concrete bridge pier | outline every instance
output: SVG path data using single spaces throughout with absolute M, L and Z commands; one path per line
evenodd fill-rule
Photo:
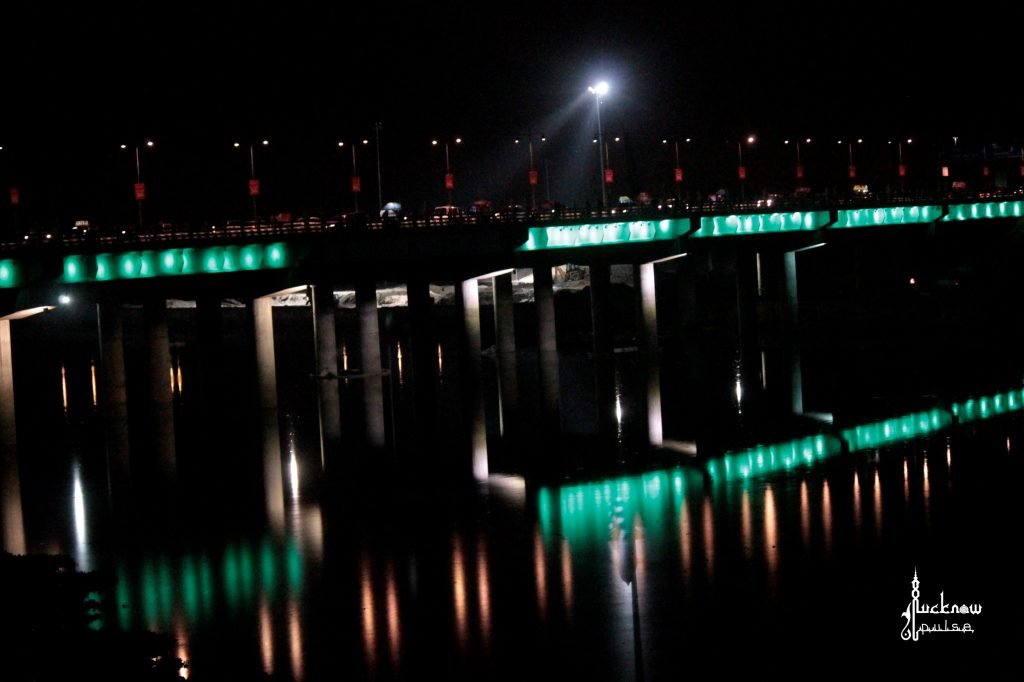
M 763 382 L 767 393 L 772 399 L 784 405 L 786 410 L 794 414 L 803 414 L 803 401 L 797 266 L 798 250 L 782 252 L 760 252 L 759 259 L 762 287 L 760 322 L 762 327 L 762 351 Z
M 146 301 L 144 308 L 148 349 L 147 416 L 157 458 L 157 474 L 161 483 L 172 484 L 176 478 L 176 447 L 173 394 L 170 376 L 172 368 L 165 298 Z
M 687 299 L 686 288 L 692 291 L 693 318 L 685 324 L 687 338 L 692 338 L 687 363 L 693 382 L 689 400 L 694 421 L 698 456 L 712 456 L 730 446 L 730 438 L 742 425 L 745 413 L 760 393 L 760 376 L 757 328 L 757 280 L 755 255 L 737 249 L 713 247 L 706 251 L 691 255 L 682 271 L 683 301 Z
M 435 424 L 437 416 L 438 342 L 432 313 L 433 303 L 430 293 L 429 280 L 414 277 L 407 282 L 410 334 L 409 373 L 413 394 L 413 417 L 421 448 L 433 444 L 436 436 Z M 417 456 L 415 461 L 410 463 L 416 471 L 429 469 L 429 463 Z
M 99 397 L 103 424 L 107 459 L 109 494 L 115 512 L 131 508 L 133 493 L 131 469 L 131 455 L 126 378 L 123 311 L 119 304 L 103 302 L 97 304 L 98 328 L 101 368 Z
M 331 284 L 321 283 L 309 286 L 312 291 L 311 300 L 314 329 L 314 338 L 316 365 L 314 378 L 317 383 L 318 406 L 320 423 L 321 464 L 324 471 L 330 473 L 331 467 L 337 464 L 341 453 L 341 422 L 340 399 L 338 379 L 338 351 L 336 327 L 336 304 Z
M 379 318 L 376 285 L 373 279 L 362 279 L 356 283 L 356 300 L 359 324 L 361 374 L 363 378 L 363 386 L 365 433 L 365 440 L 371 459 L 375 462 L 383 455 L 387 445 L 386 440 L 383 379 L 382 374 Z
M 478 278 L 472 278 L 460 282 L 456 287 L 456 298 L 463 322 L 462 331 L 462 393 L 465 407 L 464 414 L 468 415 L 470 458 L 472 475 L 475 480 L 480 481 L 486 480 L 489 474 L 489 466 L 485 406 L 482 385 L 481 329 Z
M 657 299 L 655 262 L 647 262 L 634 267 L 634 275 L 640 294 L 641 328 L 641 347 L 645 377 L 646 393 L 646 422 L 649 446 L 660 447 L 663 443 L 663 430 L 661 396 L 660 353 L 657 314 Z
M 560 393 L 559 360 L 557 352 L 557 332 L 553 288 L 552 268 L 548 265 L 539 265 L 533 268 L 534 292 L 538 329 L 538 356 L 540 376 L 541 400 L 541 416 L 542 431 L 546 439 L 554 438 L 561 432 L 560 411 Z
M 496 358 L 498 371 L 499 405 L 499 432 L 503 437 L 510 428 L 515 430 L 518 414 L 518 388 L 512 272 L 494 274 L 492 281 Z
M 255 355 L 261 432 L 264 491 L 267 518 L 273 532 L 279 536 L 285 531 L 285 519 L 283 466 L 280 443 L 280 427 L 278 410 L 272 296 L 264 296 L 252 300 L 249 307 Z
M 224 391 L 222 373 L 224 350 L 224 325 L 221 299 L 219 295 L 210 295 L 196 298 L 196 318 L 199 353 L 199 375 L 196 382 L 199 386 L 200 399 L 203 406 L 203 419 L 211 422 L 211 426 L 218 421 L 222 409 Z
M 593 366 L 595 386 L 595 411 L 597 436 L 602 445 L 607 447 L 609 453 L 612 448 L 612 440 L 616 431 L 615 396 L 614 339 L 612 329 L 610 291 L 610 265 L 603 263 L 594 263 L 589 266 L 590 282 L 590 296 L 592 335 Z
M 3 534 L 3 550 L 12 554 L 25 554 L 27 549 L 24 525 L 17 451 L 17 443 L 15 417 L 15 402 L 13 376 L 13 359 L 11 337 L 10 319 L 0 317 L 0 486 L 3 514 L 2 520 Z

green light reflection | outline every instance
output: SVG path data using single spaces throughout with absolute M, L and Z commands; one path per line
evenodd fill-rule
M 0 288 L 7 288 L 19 285 L 19 271 L 18 264 L 9 259 L 0 260 Z

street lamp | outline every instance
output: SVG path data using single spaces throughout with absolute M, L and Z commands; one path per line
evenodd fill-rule
M 747 175 L 747 170 L 743 161 L 743 140 L 737 140 L 738 160 L 738 168 L 737 173 L 740 183 L 741 201 L 745 201 L 745 182 Z M 753 145 L 756 141 L 756 136 L 750 133 L 745 140 L 748 145 Z
M 674 155 L 675 159 L 674 174 L 674 179 L 677 189 L 677 202 L 681 200 L 681 187 L 684 176 L 683 168 L 680 162 L 679 141 L 674 139 Z M 668 140 L 663 138 L 662 143 L 668 145 Z M 685 139 L 688 144 L 690 141 L 690 137 Z
M 446 139 L 443 143 L 445 154 L 445 175 L 444 182 L 447 193 L 449 207 L 453 205 L 454 174 L 452 171 L 449 143 Z M 457 145 L 462 143 L 462 137 L 457 136 L 453 138 L 453 143 Z M 441 143 L 436 139 L 431 139 L 431 145 L 436 147 Z
M 528 180 L 531 191 L 531 211 L 536 211 L 536 189 L 539 176 L 534 163 L 533 138 L 532 133 L 525 135 L 527 141 L 529 156 L 529 163 Z M 540 142 L 546 142 L 546 136 L 540 135 Z M 519 144 L 521 139 L 517 138 L 514 144 Z
M 254 225 L 258 228 L 259 224 L 257 206 L 257 198 L 260 194 L 260 182 L 257 178 L 255 173 L 254 150 L 254 143 L 249 141 L 248 146 L 250 166 L 250 178 L 248 184 L 249 192 L 252 202 Z M 261 146 L 269 146 L 269 140 L 261 139 Z M 233 142 L 233 147 L 237 149 L 241 147 L 240 142 Z
M 602 194 L 602 208 L 606 208 L 607 204 L 606 187 L 605 187 L 607 180 L 605 171 L 604 148 L 600 114 L 600 107 L 601 97 L 609 93 L 610 87 L 606 81 L 601 81 L 594 85 L 587 88 L 595 97 L 595 104 L 597 120 L 600 167 L 600 179 Z
M 854 140 L 848 140 L 848 176 L 851 180 L 857 178 L 857 171 L 853 156 L 853 146 Z M 857 144 L 863 143 L 862 137 L 855 140 Z M 841 139 L 837 143 L 842 144 Z
M 358 213 L 359 209 L 359 195 L 361 191 L 361 180 L 358 174 L 356 152 L 357 144 L 353 143 L 350 145 L 352 153 L 352 165 L 351 188 L 354 204 L 354 211 Z M 338 148 L 345 148 L 345 141 L 338 141 Z M 361 141 L 363 145 L 368 145 L 370 140 L 364 139 Z
M 142 180 L 140 146 L 147 148 L 153 148 L 156 144 L 151 140 L 146 140 L 142 145 L 136 144 L 134 147 L 134 152 L 136 171 L 136 180 L 134 186 L 134 195 L 137 203 L 138 219 L 138 229 L 143 229 L 143 203 L 146 197 L 145 183 Z M 121 143 L 120 148 L 125 151 L 129 145 Z

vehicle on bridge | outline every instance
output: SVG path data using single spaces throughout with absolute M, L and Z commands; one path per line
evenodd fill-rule
M 431 222 L 447 222 L 462 219 L 465 214 L 461 207 L 454 205 L 445 205 L 435 207 L 431 215 Z

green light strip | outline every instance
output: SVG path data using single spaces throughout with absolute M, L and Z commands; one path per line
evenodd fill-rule
M 692 236 L 696 238 L 753 234 L 777 233 L 818 229 L 828 224 L 830 218 L 828 211 L 815 211 L 799 212 L 751 214 L 738 214 L 719 216 L 703 216 L 700 220 L 700 227 Z
M 19 285 L 19 269 L 17 263 L 9 259 L 0 260 L 0 288 L 10 288 Z
M 887 446 L 891 444 L 924 436 L 946 428 L 951 425 L 953 420 L 951 412 L 942 408 L 935 408 L 929 411 L 914 413 L 844 429 L 841 436 L 849 445 L 851 452 Z
M 516 250 L 520 251 L 530 251 L 610 245 L 672 239 L 686 234 L 689 228 L 689 219 L 665 219 L 656 221 L 637 221 L 540 227 L 529 227 L 527 241 Z
M 1011 412 L 1016 412 L 1024 409 L 1024 389 L 1015 389 L 1009 391 L 979 398 L 972 398 L 962 402 L 953 403 L 951 411 L 960 423 L 967 423 L 987 419 Z
M 992 202 L 965 204 L 954 204 L 949 206 L 949 214 L 942 219 L 946 221 L 960 221 L 980 219 L 1024 217 L 1024 201 Z
M 799 466 L 809 465 L 842 452 L 842 442 L 834 436 L 820 434 L 775 444 L 763 445 L 733 453 L 728 453 L 719 458 L 708 462 L 708 471 L 714 482 L 747 479 L 781 471 L 790 471 Z
M 287 245 L 279 243 L 236 246 L 216 246 L 198 249 L 194 248 L 169 249 L 160 251 L 147 250 L 118 253 L 103 253 L 92 255 L 69 255 L 64 258 L 64 273 L 62 279 L 63 283 L 74 283 L 146 278 L 168 276 L 230 273 L 287 267 L 292 262 Z
M 942 218 L 942 207 L 938 205 L 924 205 L 922 206 L 887 207 L 845 210 L 838 210 L 837 215 L 837 220 L 833 227 L 838 228 L 851 228 L 929 223 Z

